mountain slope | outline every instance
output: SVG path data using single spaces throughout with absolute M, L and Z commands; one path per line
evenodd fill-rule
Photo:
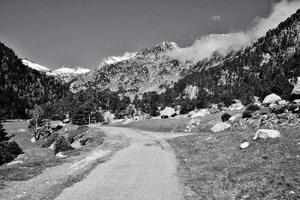
M 188 76 L 184 77 L 175 84 L 173 89 L 169 92 L 178 97 L 183 96 L 185 88 L 195 86 L 199 88 L 197 103 L 195 104 L 204 106 L 205 102 L 229 102 L 233 99 L 242 99 L 246 102 L 249 102 L 251 97 L 254 95 L 262 98 L 268 94 L 274 92 L 287 99 L 293 88 L 293 80 L 300 75 L 300 9 L 298 11 L 281 24 L 276 28 L 267 32 L 265 36 L 257 40 L 253 45 L 246 47 L 238 52 L 234 52 L 220 59 L 218 64 L 207 64 L 211 61 L 200 62 L 192 68 Z
M 101 89 L 109 89 L 113 91 L 119 91 L 126 92 L 128 95 L 141 94 L 148 91 L 156 91 L 159 93 L 164 92 L 166 87 L 170 86 L 184 76 L 185 70 L 189 68 L 189 63 L 181 63 L 177 60 L 172 59 L 166 54 L 170 51 L 178 47 L 176 44 L 171 42 L 166 42 L 134 53 L 128 53 L 120 57 L 111 57 L 103 60 L 99 67 L 93 72 L 79 81 L 73 83 L 71 87 L 75 90 L 86 88 L 88 84 L 92 84 Z
M 25 65 L 21 61 L 10 48 L 6 47 L 3 43 L 0 43 L 0 66 L 1 64 L 0 73 L 0 118 L 22 118 L 27 117 L 26 110 L 33 108 L 34 104 L 42 104 L 48 102 L 54 102 L 63 97 L 68 91 L 68 86 L 64 84 L 60 81 L 51 76 L 47 76 L 44 72 L 40 72 Z

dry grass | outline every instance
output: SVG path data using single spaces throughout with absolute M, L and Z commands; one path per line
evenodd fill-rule
M 179 163 L 178 170 L 184 184 L 192 190 L 186 197 L 188 199 L 215 199 L 213 200 L 236 199 L 254 200 L 261 199 L 300 199 L 300 136 L 299 131 L 300 127 L 297 127 L 289 129 L 281 130 L 282 136 L 281 138 L 262 140 L 251 142 L 254 132 L 250 130 L 241 132 L 203 133 L 178 138 L 168 141 L 175 150 Z M 251 141 L 249 147 L 244 150 L 239 149 L 239 145 L 244 140 Z

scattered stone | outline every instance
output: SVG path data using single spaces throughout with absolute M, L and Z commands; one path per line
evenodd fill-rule
M 264 98 L 263 103 L 264 104 L 268 104 L 275 103 L 282 100 L 281 97 L 273 93 L 273 94 L 268 95 Z
M 244 142 L 240 144 L 240 148 L 243 149 L 247 149 L 245 148 L 249 147 L 250 143 L 248 142 Z
M 237 116 L 231 116 L 229 119 L 229 121 L 234 122 L 237 118 Z
M 36 142 L 36 138 L 34 137 L 32 137 L 31 140 L 32 143 L 35 143 Z
M 244 106 L 240 100 L 235 100 L 235 103 L 231 105 L 228 109 L 229 110 L 240 110 L 244 109 L 245 106 Z
M 27 131 L 24 129 L 20 129 L 16 132 L 19 133 L 23 133 Z
M 62 123 L 64 122 L 58 121 L 51 121 L 50 123 L 50 127 L 53 129 L 61 128 L 65 126 L 66 125 Z
M 64 118 L 63 123 L 69 123 L 70 121 L 70 119 L 65 119 Z
M 200 109 L 199 111 L 195 110 L 196 111 L 192 111 L 188 114 L 190 114 L 192 118 L 200 117 L 204 117 L 206 115 L 211 113 L 207 110 L 209 109 Z
M 176 113 L 174 108 L 169 107 L 165 107 L 165 109 L 161 111 L 160 110 L 160 115 L 161 117 L 166 116 L 170 118 L 172 115 Z
M 253 140 L 262 139 L 275 138 L 280 137 L 280 132 L 276 130 L 263 129 L 259 129 L 255 134 L 254 138 L 253 139 Z
M 49 150 L 50 149 L 54 150 L 55 144 L 55 142 L 54 142 L 49 146 Z
M 68 157 L 61 152 L 60 152 L 56 154 L 56 157 L 60 158 L 64 158 Z
M 231 127 L 231 125 L 225 122 L 220 122 L 216 124 L 211 128 L 211 131 L 216 132 L 220 132 L 225 130 Z

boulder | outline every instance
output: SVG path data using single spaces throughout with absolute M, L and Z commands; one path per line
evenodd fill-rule
M 32 137 L 31 140 L 32 143 L 35 143 L 36 142 L 36 138 L 34 137 Z
M 213 132 L 220 132 L 225 130 L 231 127 L 231 125 L 225 122 L 220 122 L 216 124 L 211 128 L 212 133 Z
M 266 96 L 263 101 L 263 104 L 268 104 L 275 103 L 282 100 L 281 97 L 273 93 L 271 94 Z
M 245 108 L 245 107 L 240 100 L 235 100 L 235 104 L 234 102 L 231 106 L 229 106 L 228 110 L 241 110 Z
M 253 140 L 262 139 L 275 138 L 280 137 L 280 132 L 276 130 L 263 129 L 259 129 L 255 134 L 254 138 L 253 139 Z
M 68 157 L 61 152 L 60 152 L 56 154 L 56 157 L 59 158 L 64 158 Z
M 300 99 L 300 77 L 297 77 L 297 82 L 294 87 L 291 93 L 291 97 L 293 97 L 293 99 Z
M 198 111 L 194 111 L 190 112 L 192 118 L 200 117 L 204 117 L 206 115 L 211 113 L 207 110 L 209 109 L 201 109 Z
M 160 116 L 166 116 L 170 118 L 170 117 L 176 113 L 174 108 L 169 107 L 165 107 L 165 109 L 161 111 L 160 112 Z
M 50 127 L 53 129 L 61 128 L 65 126 L 63 123 L 64 122 L 58 121 L 51 121 L 50 123 Z
M 250 143 L 248 142 L 244 142 L 240 144 L 240 148 L 243 149 L 247 149 L 245 148 L 249 147 Z
M 64 118 L 63 123 L 69 123 L 70 121 L 70 119 L 65 119 Z

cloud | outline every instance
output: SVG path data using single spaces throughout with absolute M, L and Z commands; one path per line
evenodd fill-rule
M 273 5 L 270 15 L 266 18 L 256 18 L 254 22 L 254 26 L 249 29 L 249 30 L 224 34 L 212 34 L 208 35 L 196 40 L 191 46 L 184 48 L 178 48 L 170 52 L 169 55 L 174 58 L 178 59 L 182 61 L 190 60 L 196 62 L 200 61 L 211 56 L 215 51 L 223 55 L 228 53 L 233 50 L 238 50 L 243 47 L 250 44 L 256 40 L 261 37 L 269 30 L 277 27 L 279 23 L 286 19 L 300 8 L 300 1 L 288 1 L 284 0 Z
M 221 16 L 219 15 L 214 15 L 214 17 L 213 15 L 211 19 L 214 21 L 221 21 Z

